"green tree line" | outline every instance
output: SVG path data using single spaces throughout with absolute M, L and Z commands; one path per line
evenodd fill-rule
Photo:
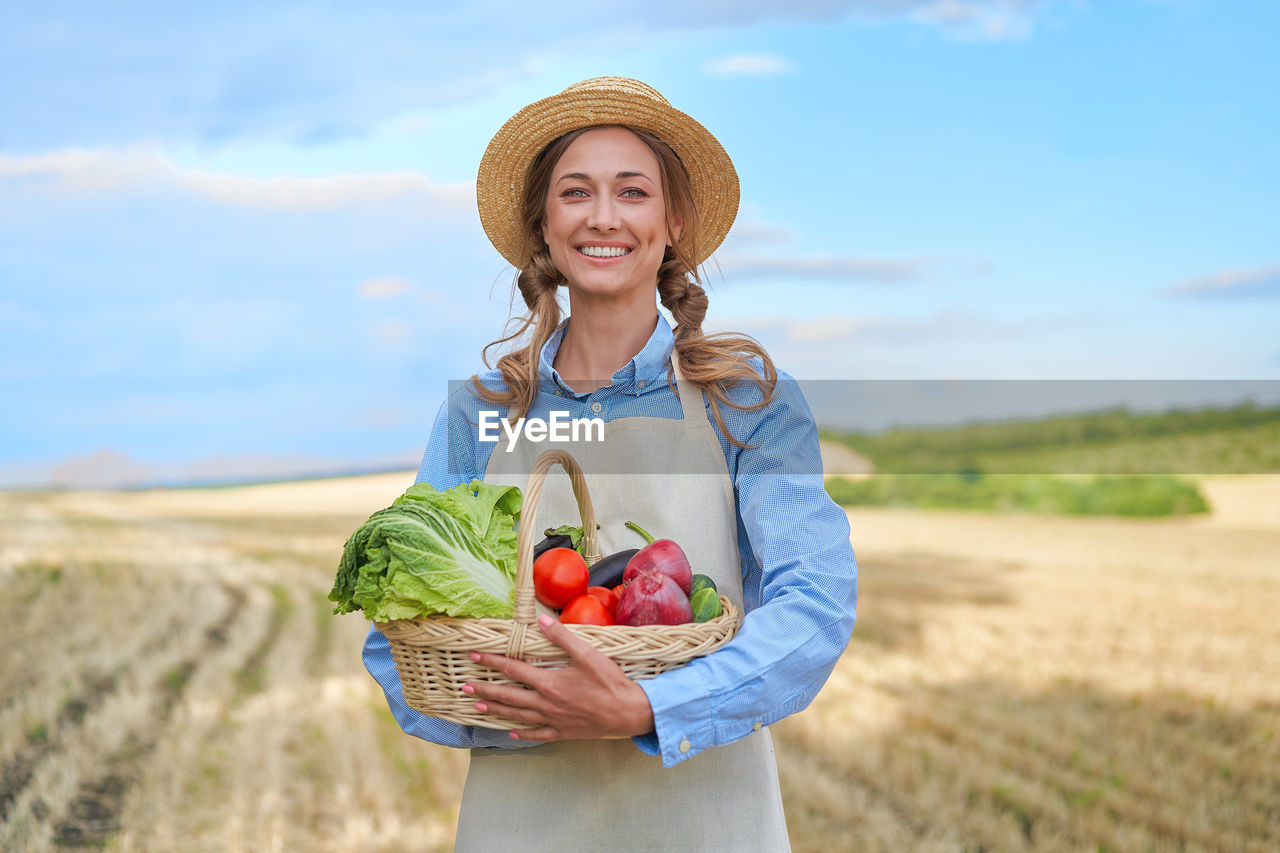
M 879 473 L 964 474 L 1018 473 L 1097 474 L 1175 474 L 1264 473 L 1280 471 L 1280 407 L 1264 408 L 1248 402 L 1229 408 L 1169 411 L 1160 413 L 1134 413 L 1123 407 L 1085 414 L 1048 417 L 1043 419 L 972 423 L 959 426 L 897 428 L 879 433 L 823 431 L 823 438 L 845 444 L 872 462 Z

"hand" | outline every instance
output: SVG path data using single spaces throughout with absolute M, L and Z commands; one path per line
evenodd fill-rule
M 524 685 L 497 685 L 481 681 L 464 684 L 462 691 L 477 696 L 476 710 L 529 724 L 530 728 L 513 731 L 510 735 L 516 739 L 541 742 L 569 739 L 625 737 L 653 731 L 654 722 L 647 696 L 641 687 L 625 675 L 617 664 L 555 619 L 544 615 L 539 617 L 539 624 L 545 635 L 569 654 L 571 663 L 563 669 L 543 669 L 503 655 L 472 653 L 473 660 L 499 671 Z

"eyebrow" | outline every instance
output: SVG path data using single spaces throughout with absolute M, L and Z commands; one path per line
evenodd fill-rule
M 629 171 L 625 170 L 617 172 L 614 178 L 619 179 L 625 179 L 639 177 L 651 180 L 645 173 L 637 171 Z M 565 174 L 556 181 L 558 183 L 568 179 L 575 179 L 587 181 L 591 180 L 590 176 L 584 173 L 577 172 Z

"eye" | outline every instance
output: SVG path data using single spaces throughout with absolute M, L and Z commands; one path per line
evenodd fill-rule
M 621 193 L 622 196 L 626 198 L 647 198 L 648 194 L 644 190 L 637 188 L 628 188 Z
M 587 190 L 580 188 L 574 187 L 568 189 L 561 193 L 561 198 L 579 198 L 587 196 Z

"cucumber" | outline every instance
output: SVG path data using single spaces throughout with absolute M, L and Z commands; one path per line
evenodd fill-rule
M 722 611 L 722 605 L 715 588 L 704 587 L 693 594 L 690 603 L 694 622 L 699 623 L 708 621 L 721 615 Z
M 702 589 L 708 588 L 716 592 L 717 586 L 711 578 L 703 574 L 693 574 L 690 592 L 690 598 Z

